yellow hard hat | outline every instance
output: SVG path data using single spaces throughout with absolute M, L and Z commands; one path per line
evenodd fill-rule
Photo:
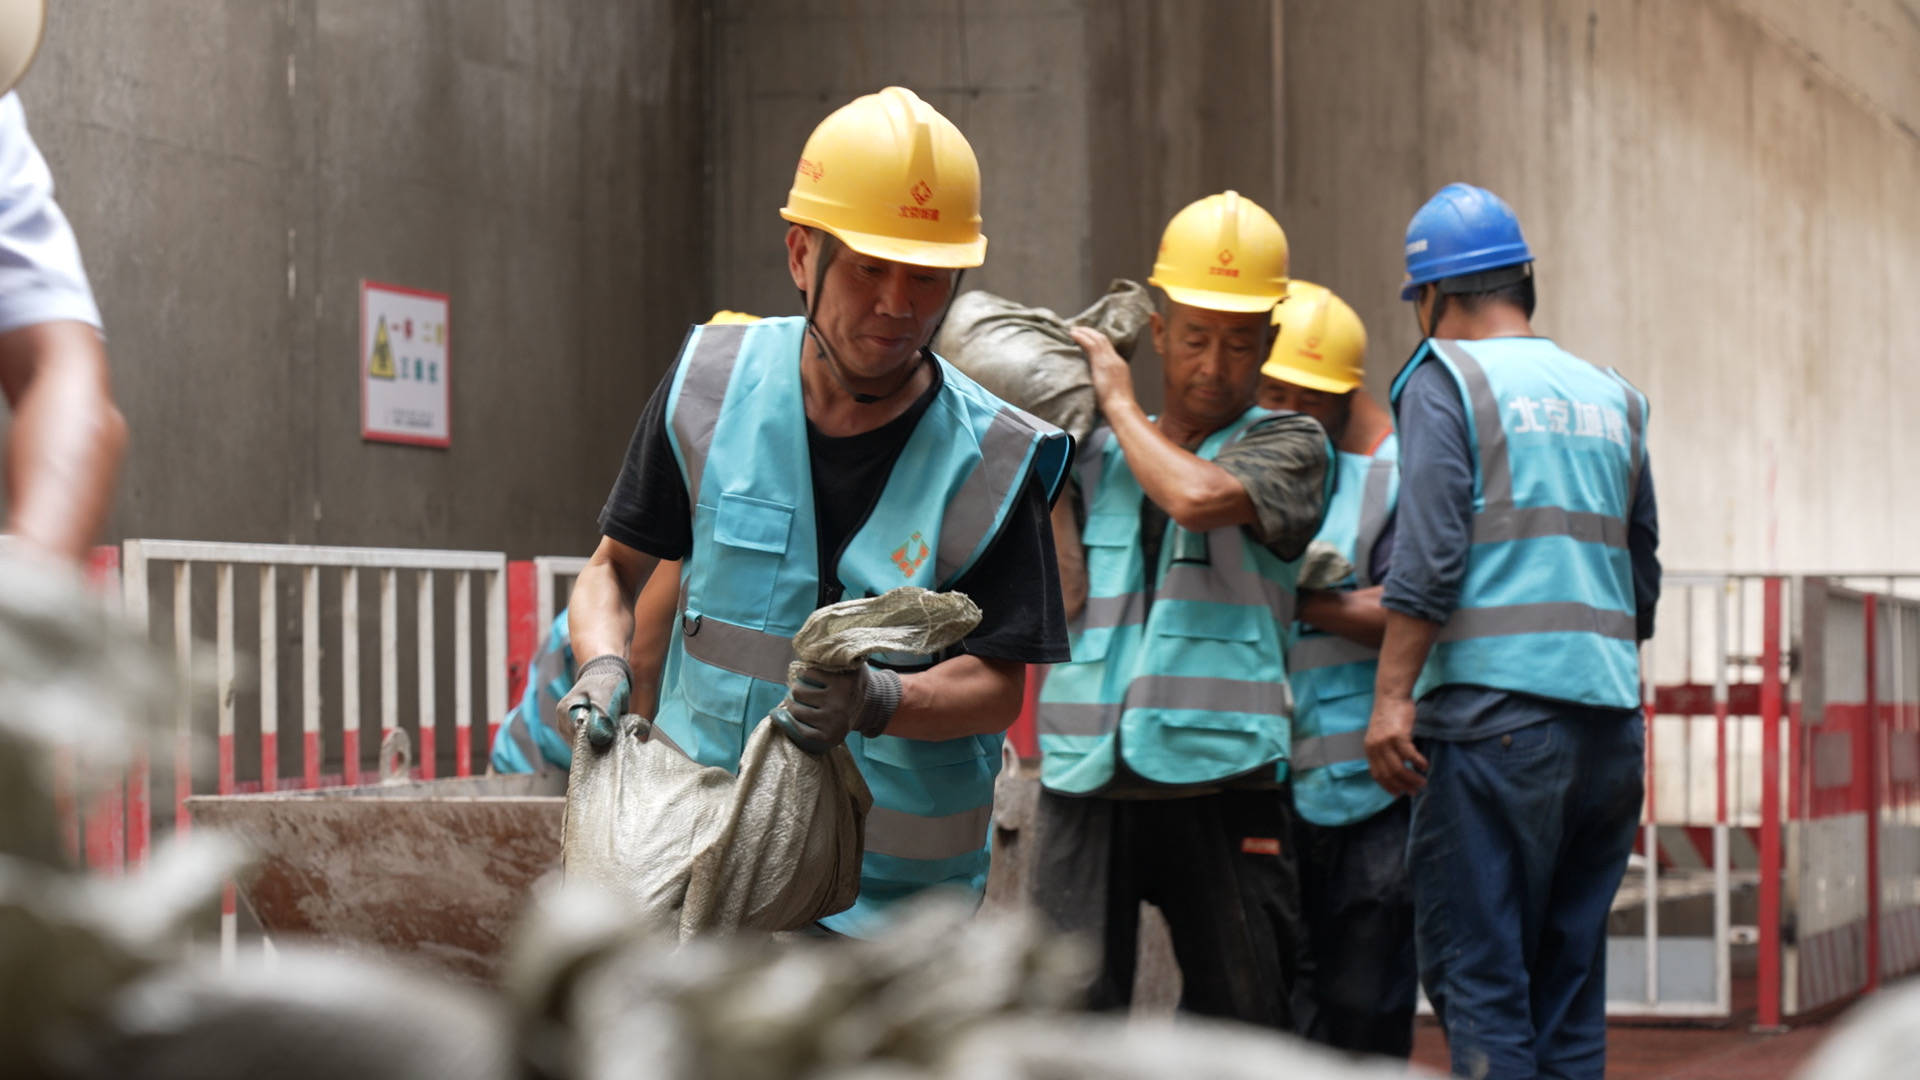
M 722 309 L 714 313 L 707 321 L 707 325 L 726 325 L 754 323 L 760 321 L 760 317 L 740 312 Z
M 1266 210 L 1231 190 L 1192 202 L 1172 218 L 1164 231 L 1150 284 L 1160 287 L 1173 301 L 1195 307 L 1226 312 L 1264 312 L 1288 294 L 1288 244 L 1282 228 Z
M 1279 328 L 1270 354 L 1261 371 L 1267 377 L 1328 393 L 1344 394 L 1363 384 L 1366 335 L 1362 322 L 1350 306 L 1325 287 L 1296 279 L 1291 284 L 1285 301 L 1274 308 L 1273 323 Z
M 46 0 L 0 0 L 0 95 L 11 91 L 30 67 L 40 47 L 45 27 Z
M 803 149 L 782 217 L 790 222 L 824 230 L 852 250 L 873 257 L 927 267 L 963 268 L 982 265 L 987 240 L 981 233 L 979 167 L 971 146 L 955 125 L 910 90 L 892 87 L 856 99 L 828 116 L 814 130 Z

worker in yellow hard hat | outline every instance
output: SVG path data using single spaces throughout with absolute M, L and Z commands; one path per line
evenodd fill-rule
M 1339 297 L 1323 286 L 1296 280 L 1290 284 L 1288 299 L 1273 310 L 1276 338 L 1267 362 L 1263 366 L 1258 401 L 1264 408 L 1302 412 L 1319 421 L 1340 451 L 1368 455 L 1394 430 L 1391 414 L 1364 387 L 1365 329 L 1356 313 Z
M 1131 998 L 1139 904 L 1151 902 L 1166 915 L 1181 972 L 1183 1010 L 1285 1029 L 1293 1026 L 1290 998 L 1298 908 L 1287 798 L 1289 705 L 1283 652 L 1302 556 L 1319 525 L 1329 492 L 1331 445 L 1312 418 L 1257 408 L 1255 395 L 1272 339 L 1271 311 L 1288 295 L 1288 249 L 1281 227 L 1255 202 L 1230 190 L 1192 203 L 1167 225 L 1150 280 L 1164 300 L 1149 326 L 1163 365 L 1164 413 L 1150 418 L 1136 401 L 1131 369 L 1097 330 L 1072 332 L 1087 353 L 1103 423 L 1082 447 L 1078 497 L 1054 511 L 1056 536 L 1069 589 L 1073 659 L 1048 673 L 1038 713 L 1043 789 L 1039 804 L 1035 899 L 1060 927 L 1090 935 L 1103 949 L 1090 1000 L 1098 1008 L 1122 1008 Z
M 587 731 L 576 747 L 599 753 L 634 692 L 627 657 L 635 596 L 660 560 L 679 560 L 677 607 L 653 728 L 701 764 L 736 770 L 749 733 L 768 715 L 808 753 L 846 745 L 872 793 L 860 895 L 852 907 L 823 921 L 826 931 L 869 936 L 902 899 L 937 885 L 981 893 L 1001 737 L 1022 704 L 1025 666 L 1068 656 L 1048 513 L 1072 460 L 1071 439 L 986 392 L 927 347 L 965 269 L 983 262 L 978 162 L 962 133 L 909 89 L 891 87 L 848 103 L 818 124 L 801 152 L 785 207 L 785 259 L 805 314 L 743 322 L 722 318 L 694 328 L 644 411 L 600 520 L 603 538 L 571 595 L 571 638 L 583 665 L 560 710 Z M 818 606 L 907 586 L 967 592 L 984 612 L 979 626 L 949 655 L 887 656 L 844 672 L 804 667 L 789 675 L 793 634 Z
M 1364 748 L 1380 639 L 1385 623 L 1378 584 L 1386 575 L 1399 484 L 1398 447 L 1391 416 L 1364 388 L 1365 328 L 1342 298 L 1321 286 L 1295 280 L 1273 316 L 1278 333 L 1263 372 L 1262 405 L 1304 413 L 1318 420 L 1336 444 L 1337 485 L 1316 540 L 1348 568 L 1300 595 L 1299 615 L 1289 639 L 1287 667 L 1294 705 L 1291 749 L 1294 844 L 1299 866 L 1306 957 L 1295 997 L 1299 1034 L 1349 1052 L 1405 1058 L 1411 1053 L 1416 986 L 1412 899 L 1404 855 L 1410 818 L 1408 801 L 1385 792 L 1367 771 Z

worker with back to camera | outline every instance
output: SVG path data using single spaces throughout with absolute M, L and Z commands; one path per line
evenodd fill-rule
M 983 390 L 927 348 L 965 269 L 984 261 L 978 164 L 962 133 L 910 90 L 891 87 L 848 104 L 821 121 L 802 150 L 786 206 L 786 266 L 807 314 L 743 324 L 697 326 L 643 413 L 601 520 L 603 539 L 573 588 L 570 619 L 575 652 L 586 658 L 562 711 L 600 729 L 627 710 L 632 681 L 626 662 L 635 596 L 659 560 L 680 560 L 679 616 L 674 625 L 653 731 L 702 764 L 736 770 L 749 732 L 770 713 L 799 747 L 818 754 L 844 743 L 872 791 L 859 898 L 851 909 L 822 921 L 825 931 L 870 936 L 899 900 L 940 885 L 979 896 L 986 877 L 993 789 L 1003 733 L 1021 708 L 1026 664 L 1065 659 L 1067 642 L 1047 513 L 1072 459 L 1072 440 Z M 807 667 L 788 679 L 792 635 L 816 607 L 908 585 L 967 593 L 983 611 L 982 622 L 948 655 L 890 658 L 843 673 Z
M 55 199 L 52 173 L 28 131 L 21 100 L 11 89 L 23 76 L 38 49 L 45 23 L 45 0 L 0 0 L 0 161 L 0 387 L 13 413 L 6 449 L 7 503 L 6 535 L 20 549 L 77 564 L 86 560 L 106 518 L 127 438 L 126 423 L 113 400 L 100 316 L 72 229 Z
M 1326 545 L 1350 570 L 1331 587 L 1302 592 L 1286 662 L 1294 703 L 1291 755 L 1295 853 L 1299 868 L 1305 948 L 1294 995 L 1297 1031 L 1308 1038 L 1351 1052 L 1406 1058 L 1411 1054 L 1417 989 L 1412 906 L 1405 859 L 1409 803 L 1386 792 L 1370 776 L 1364 746 L 1384 616 L 1378 600 L 1391 553 L 1391 528 L 1399 484 L 1398 447 L 1390 413 L 1364 387 L 1365 328 L 1352 308 L 1326 288 L 1295 280 L 1274 315 L 1279 331 L 1265 367 L 1259 400 L 1264 407 L 1301 412 L 1319 421 L 1335 444 L 1338 479 L 1315 545 Z
M 1279 223 L 1252 201 L 1230 191 L 1198 200 L 1175 215 L 1165 231 L 1151 279 L 1166 301 L 1149 326 L 1164 369 L 1165 412 L 1151 419 L 1136 401 L 1130 368 L 1098 331 L 1073 331 L 1088 356 L 1104 426 L 1091 435 L 1076 465 L 1077 499 L 1053 516 L 1073 607 L 1072 661 L 1052 668 L 1042 689 L 1037 721 L 1043 758 L 1034 898 L 1058 926 L 1093 936 L 1103 954 L 1089 1004 L 1118 1009 L 1131 1001 L 1139 904 L 1150 901 L 1166 915 L 1182 977 L 1182 1010 L 1286 1029 L 1298 912 L 1285 787 L 1289 731 L 1283 642 L 1292 619 L 1299 561 L 1320 523 L 1331 477 L 1331 446 L 1310 417 L 1260 410 L 1254 398 L 1271 337 L 1271 311 L 1288 293 L 1288 252 Z
M 1372 774 L 1389 794 L 1413 794 L 1408 854 L 1422 984 L 1446 1033 L 1455 1073 L 1491 1077 L 1601 1078 L 1605 1071 L 1606 923 L 1636 832 L 1642 803 L 1644 734 L 1637 644 L 1651 636 L 1659 589 L 1657 514 L 1645 443 L 1648 400 L 1617 373 L 1568 353 L 1533 330 L 1533 258 L 1511 209 L 1491 191 L 1449 183 L 1414 215 L 1406 231 L 1404 300 L 1412 300 L 1424 341 L 1392 386 L 1401 442 L 1402 483 L 1383 603 L 1388 613 L 1366 746 Z

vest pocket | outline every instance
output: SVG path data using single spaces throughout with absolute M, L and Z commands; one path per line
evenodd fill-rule
M 748 705 L 754 679 L 746 675 L 709 665 L 689 657 L 683 668 L 679 686 L 684 701 L 691 711 L 735 725 L 744 725 L 746 721 L 743 713 Z
M 1140 589 L 1140 576 L 1136 569 L 1141 558 L 1137 542 L 1137 515 L 1097 513 L 1088 516 L 1081 535 L 1082 544 L 1090 549 L 1087 553 L 1087 569 L 1090 596 L 1118 596 Z
M 789 545 L 795 507 L 735 494 L 721 494 L 714 510 L 713 540 L 725 549 L 717 567 L 697 568 L 689 590 L 690 606 L 727 621 L 757 629 L 767 625 L 776 588 Z

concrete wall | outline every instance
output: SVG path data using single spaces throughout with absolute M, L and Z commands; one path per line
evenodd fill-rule
M 692 0 L 67 0 L 54 5 L 45 51 L 20 92 L 82 242 L 109 331 L 117 390 L 135 433 L 113 535 L 497 549 L 520 555 L 589 550 L 595 518 L 636 414 L 689 320 L 708 303 L 705 4 Z M 453 448 L 444 452 L 360 441 L 357 290 L 363 277 L 451 293 Z
M 1230 186 L 1271 206 L 1274 170 L 1272 5 L 1266 0 L 1210 0 L 1201 19 L 1190 5 L 1143 0 L 803 0 L 719 0 L 715 26 L 716 229 L 714 247 L 717 304 L 767 313 L 798 310 L 779 241 L 784 226 L 777 216 L 806 136 L 822 117 L 851 98 L 896 83 L 913 88 L 953 120 L 969 138 L 982 165 L 987 264 L 967 276 L 964 287 L 985 289 L 1064 312 L 1078 311 L 1098 296 L 1112 277 L 1146 278 L 1165 219 L 1195 197 Z M 1158 401 L 1158 369 L 1147 345 L 1138 359 L 1144 396 Z
M 1912 487 L 1894 465 L 1920 452 L 1920 430 L 1905 415 L 1920 399 L 1920 376 L 1893 349 L 1919 330 L 1920 211 L 1920 15 L 1900 0 L 1811 5 L 1784 0 L 1694 0 L 1690 3 L 1462 0 L 1415 4 L 1224 0 L 1206 3 L 938 0 L 899 3 L 724 0 L 715 26 L 716 284 L 720 303 L 791 311 L 774 214 L 810 124 L 852 95 L 900 80 L 955 117 L 975 145 L 985 173 L 989 263 L 968 283 L 1062 309 L 1077 309 L 1114 275 L 1145 276 L 1160 226 L 1184 201 L 1231 185 L 1276 210 L 1292 241 L 1296 275 L 1330 285 L 1355 304 L 1371 330 L 1370 384 L 1380 393 L 1415 342 L 1415 326 L 1396 296 L 1405 219 L 1441 183 L 1464 178 L 1498 190 L 1519 210 L 1539 257 L 1540 328 L 1577 352 L 1621 368 L 1653 396 L 1652 434 L 1669 566 L 1793 569 L 1911 565 Z M 1157 398 L 1157 365 L 1140 362 L 1143 397 Z
M 1462 178 L 1499 190 L 1519 212 L 1539 260 L 1540 328 L 1583 356 L 1617 366 L 1649 393 L 1666 564 L 1694 568 L 1796 569 L 1912 566 L 1916 490 L 1902 465 L 1920 455 L 1920 430 L 1908 418 L 1920 398 L 1920 372 L 1896 353 L 1920 328 L 1920 138 L 1920 22 L 1910 4 L 1517 2 L 1455 0 L 1407 7 L 1294 0 L 1284 4 L 1282 83 L 1285 172 L 1282 219 L 1294 243 L 1296 273 L 1328 284 L 1352 301 L 1372 331 L 1369 384 L 1381 391 L 1417 336 L 1393 290 L 1400 276 L 1399 245 L 1407 216 L 1440 184 Z
M 55 6 L 47 50 L 22 91 L 88 255 L 111 331 L 116 376 L 137 436 L 114 525 L 116 534 L 582 551 L 630 425 L 689 321 L 718 306 L 790 312 L 776 213 L 805 133 L 833 106 L 892 81 L 913 86 L 956 119 L 977 146 L 985 175 L 989 262 L 968 283 L 1068 311 L 1084 305 L 1114 276 L 1145 276 L 1160 224 L 1186 200 L 1230 185 L 1276 209 L 1293 242 L 1296 274 L 1331 285 L 1357 305 L 1373 333 L 1372 384 L 1382 390 L 1415 336 L 1395 293 L 1404 219 L 1439 184 L 1462 177 L 1499 189 L 1520 211 L 1540 256 L 1541 328 L 1580 353 L 1621 367 L 1654 397 L 1653 439 L 1671 566 L 1801 568 L 1909 563 L 1903 469 L 1920 439 L 1906 417 L 1920 379 L 1894 352 L 1920 330 L 1920 112 L 1920 18 L 1901 0 L 1811 6 L 1784 0 L 1341 3 L 1331 0 L 1110 0 L 285 0 L 69 0 Z M 446 452 L 361 443 L 357 428 L 356 286 L 364 276 L 453 293 L 455 447 Z M 1156 397 L 1157 367 L 1144 358 L 1142 390 Z

